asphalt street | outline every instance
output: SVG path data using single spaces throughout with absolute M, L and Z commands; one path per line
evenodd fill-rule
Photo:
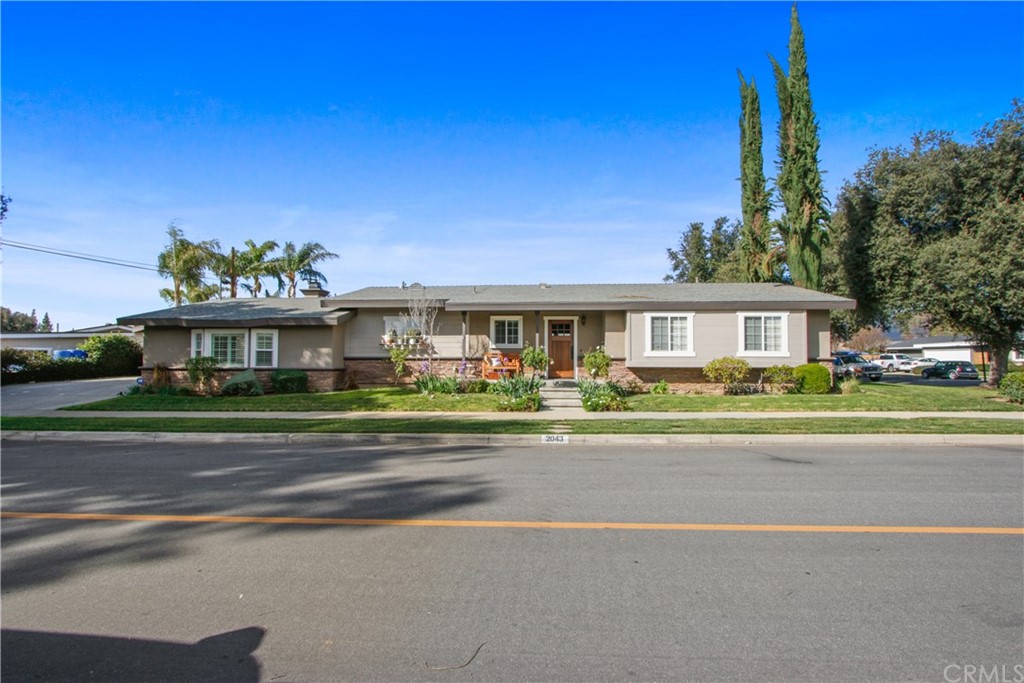
M 383 446 L 3 441 L 2 680 L 205 680 L 258 681 L 413 680 L 951 680 L 968 666 L 1001 666 L 1010 677 L 1024 660 L 1024 463 L 1019 447 L 740 446 L 524 447 Z

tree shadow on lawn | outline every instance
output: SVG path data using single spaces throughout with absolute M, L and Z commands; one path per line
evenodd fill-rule
M 3 471 L 4 511 L 25 512 L 236 516 L 349 519 L 426 519 L 493 499 L 492 485 L 464 465 L 484 456 L 480 446 L 383 447 L 327 445 L 275 446 L 236 442 L 206 445 L 163 443 L 158 444 L 37 442 L 5 442 Z M 291 533 L 359 532 L 367 527 L 270 524 L 80 521 L 25 519 L 4 519 L 2 588 L 6 591 L 57 581 L 77 573 L 107 566 L 156 561 L 185 555 L 198 535 L 265 535 Z

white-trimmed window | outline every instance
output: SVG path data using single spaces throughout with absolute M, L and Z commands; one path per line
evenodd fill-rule
M 496 347 L 522 347 L 523 340 L 522 333 L 522 316 L 508 316 L 504 317 L 491 317 L 490 322 L 490 336 L 492 345 Z
M 278 330 L 251 330 L 252 348 L 252 356 L 250 362 L 250 366 L 254 368 L 270 368 L 278 366 Z
M 216 358 L 218 366 L 226 368 L 274 368 L 278 366 L 279 332 L 275 329 L 192 329 L 190 333 L 190 357 L 209 356 Z
M 745 356 L 777 356 L 781 357 L 789 355 L 788 342 L 788 312 L 738 312 L 738 355 Z
M 209 355 L 215 358 L 219 367 L 246 367 L 246 332 L 242 330 L 224 330 L 222 331 L 212 331 L 208 333 Z
M 645 313 L 645 356 L 695 356 L 693 341 L 693 328 L 694 314 L 674 312 L 670 313 Z
M 204 334 L 202 330 L 193 330 L 191 334 L 191 342 L 190 357 L 198 357 L 204 355 Z

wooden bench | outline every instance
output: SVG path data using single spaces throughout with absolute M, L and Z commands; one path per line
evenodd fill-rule
M 517 354 L 504 353 L 496 351 L 489 351 L 483 356 L 481 376 L 485 379 L 496 380 L 505 375 L 521 373 L 521 361 Z

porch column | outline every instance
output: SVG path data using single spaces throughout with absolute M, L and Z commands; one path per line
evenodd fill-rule
M 463 363 L 466 361 L 468 352 L 468 326 L 467 321 L 468 311 L 462 311 L 461 315 L 462 337 L 462 357 L 461 359 Z
M 540 311 L 535 311 L 535 348 L 540 348 L 541 346 L 540 342 L 541 334 L 541 316 Z

